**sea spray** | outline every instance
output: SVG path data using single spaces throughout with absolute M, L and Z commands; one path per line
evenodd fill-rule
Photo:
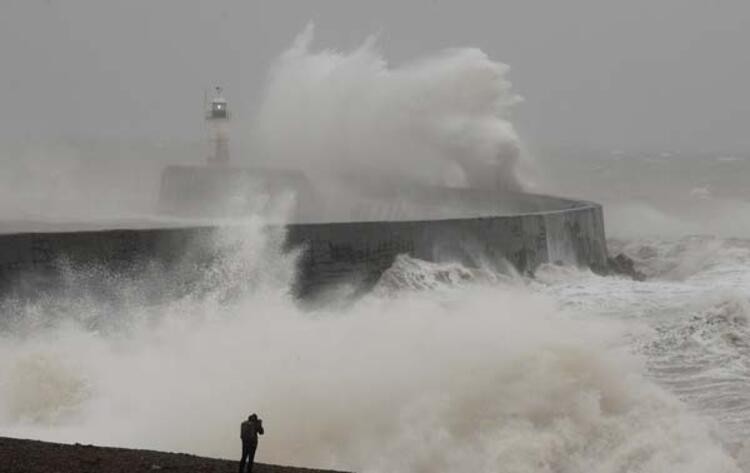
M 144 305 L 116 315 L 132 321 L 103 332 L 71 318 L 30 333 L 3 332 L 0 347 L 0 434 L 58 440 L 175 450 L 229 457 L 236 456 L 238 422 L 250 411 L 260 412 L 268 426 L 258 455 L 261 461 L 350 469 L 367 472 L 457 471 L 737 471 L 702 419 L 688 412 L 678 400 L 643 377 L 641 361 L 622 350 L 621 326 L 559 310 L 555 301 L 516 282 L 479 275 L 450 266 L 423 264 L 424 279 L 445 281 L 427 288 L 398 287 L 399 277 L 345 308 L 320 308 L 313 312 L 302 309 L 288 296 L 293 260 L 278 254 L 260 227 L 247 227 L 234 241 L 246 241 L 220 262 L 244 268 L 212 272 L 214 293 L 183 298 L 154 307 Z M 249 273 L 261 278 L 226 297 L 220 286 L 232 287 Z M 413 260 L 400 266 L 415 274 L 421 262 Z M 455 280 L 429 273 L 461 275 Z M 34 402 L 18 403 L 25 396 Z
M 252 161 L 267 160 L 275 166 L 301 169 L 318 178 L 366 176 L 365 183 L 372 186 L 380 180 L 407 185 L 411 182 L 468 185 L 514 190 L 522 188 L 519 170 L 521 159 L 520 140 L 510 120 L 510 112 L 519 99 L 511 90 L 506 65 L 493 61 L 477 48 L 452 49 L 397 66 L 390 66 L 379 51 L 375 38 L 370 38 L 352 52 L 312 51 L 313 29 L 311 24 L 298 37 L 292 46 L 273 64 L 251 137 L 253 144 Z

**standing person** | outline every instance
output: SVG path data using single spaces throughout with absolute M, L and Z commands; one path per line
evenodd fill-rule
M 254 413 L 249 416 L 247 420 L 241 423 L 242 456 L 239 467 L 239 473 L 244 473 L 245 466 L 247 460 L 248 468 L 247 473 L 252 473 L 253 469 L 255 453 L 258 445 L 258 435 L 264 435 L 264 430 L 262 424 L 262 420 Z

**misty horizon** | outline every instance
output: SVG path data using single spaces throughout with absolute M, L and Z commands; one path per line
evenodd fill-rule
M 742 59 L 745 45 L 750 43 L 750 6 L 734 1 L 715 6 L 703 2 L 670 0 L 656 4 L 642 0 L 620 4 L 579 0 L 559 5 L 536 2 L 449 2 L 369 3 L 324 1 L 299 4 L 292 2 L 115 2 L 35 0 L 0 5 L 0 56 L 5 59 L 1 83 L 0 142 L 86 141 L 172 143 L 199 142 L 204 135 L 201 111 L 204 90 L 216 84 L 224 85 L 238 121 L 248 122 L 257 112 L 270 65 L 310 20 L 316 23 L 316 48 L 351 51 L 374 33 L 391 68 L 449 47 L 477 47 L 494 60 L 509 65 L 514 91 L 525 99 L 513 112 L 512 120 L 525 144 L 533 149 L 565 148 L 742 153 L 750 151 L 750 139 L 745 130 L 750 120 L 750 106 L 744 88 L 750 80 L 750 64 Z

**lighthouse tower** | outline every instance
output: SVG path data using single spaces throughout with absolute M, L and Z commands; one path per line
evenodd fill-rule
M 215 92 L 215 96 L 208 106 L 206 113 L 206 118 L 212 150 L 212 154 L 208 156 L 208 163 L 214 165 L 227 165 L 229 162 L 229 120 L 230 116 L 227 105 L 227 101 L 222 97 L 222 87 L 216 87 Z

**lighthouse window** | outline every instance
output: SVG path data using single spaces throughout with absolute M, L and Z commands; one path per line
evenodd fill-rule
M 227 118 L 227 103 L 217 103 L 215 102 L 211 104 L 211 116 L 214 118 Z

